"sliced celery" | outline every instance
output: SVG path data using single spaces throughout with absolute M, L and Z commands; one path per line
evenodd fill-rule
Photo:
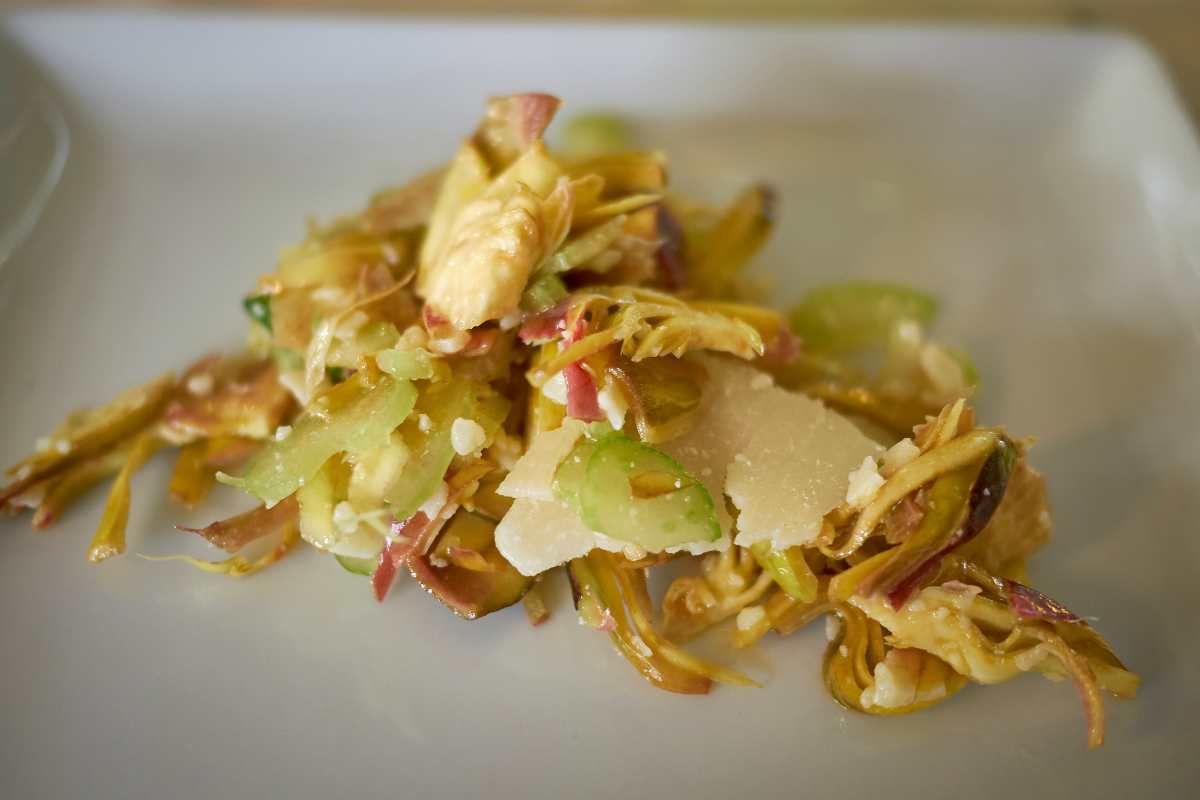
M 631 542 L 653 551 L 697 541 L 714 541 L 722 536 L 711 497 L 706 489 L 679 464 L 667 455 L 647 445 L 639 443 L 620 433 L 612 433 L 600 439 L 588 459 L 585 477 L 579 488 L 579 506 L 582 520 L 592 529 L 616 539 Z
M 806 348 L 813 351 L 832 352 L 847 352 L 885 344 L 896 323 L 907 318 L 925 324 L 931 323 L 937 312 L 939 304 L 934 297 L 921 291 L 900 285 L 870 282 L 848 282 L 812 290 L 788 314 L 794 331 L 801 337 Z
M 352 376 L 312 402 L 293 424 L 291 433 L 284 439 L 271 442 L 250 461 L 242 477 L 217 476 L 223 482 L 237 487 L 272 506 L 294 492 L 307 481 L 311 480 L 329 457 L 341 451 L 357 452 L 381 446 L 392 431 L 409 415 L 418 394 L 411 383 L 381 374 L 372 379 L 365 370 L 359 370 Z

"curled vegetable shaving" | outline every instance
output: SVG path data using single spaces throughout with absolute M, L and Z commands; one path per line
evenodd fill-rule
M 173 443 L 184 443 L 203 437 L 241 437 L 260 440 L 268 438 L 276 429 L 290 409 L 292 401 L 290 393 L 278 380 L 278 369 L 270 359 L 228 358 L 209 356 L 194 364 L 185 372 L 164 411 L 161 435 Z
M 567 568 L 574 600 L 581 622 L 589 627 L 609 633 L 616 648 L 646 679 L 659 688 L 673 692 L 687 694 L 707 694 L 713 681 L 710 677 L 678 666 L 650 647 L 631 624 L 613 576 L 602 583 L 590 558 L 579 558 L 571 561 Z
M 650 622 L 650 602 L 643 571 L 635 569 L 617 569 L 617 557 L 596 550 L 585 558 L 572 561 L 568 569 L 577 606 L 584 621 L 603 620 L 596 626 L 609 631 L 619 651 L 651 682 L 670 691 L 686 693 L 706 693 L 712 680 L 739 685 L 754 686 L 758 684 L 736 671 L 688 654 L 657 631 Z
M 887 647 L 883 628 L 859 609 L 840 603 L 834 610 L 841 622 L 840 630 L 827 646 L 822 669 L 825 683 L 832 696 L 842 705 L 854 710 L 883 715 L 910 713 L 933 705 L 956 693 L 967 681 L 937 657 L 919 649 Z
M 885 482 L 873 499 L 858 515 L 843 543 L 822 542 L 822 550 L 829 558 L 845 558 L 858 550 L 879 524 L 885 513 L 904 497 L 941 475 L 983 460 L 995 447 L 1000 434 L 989 430 L 976 430 L 923 454 L 900 468 Z
M 819 586 L 817 578 L 805 559 L 801 548 L 794 547 L 781 550 L 773 549 L 768 542 L 764 541 L 751 546 L 751 552 L 765 572 L 769 573 L 783 591 L 800 603 L 810 603 L 816 600 Z
M 156 433 L 147 431 L 137 436 L 130 447 L 126 460 L 110 490 L 103 515 L 87 552 L 88 561 L 97 563 L 125 551 L 125 535 L 131 499 L 131 482 L 133 474 L 141 468 L 162 444 Z
M 676 438 L 689 429 L 701 404 L 707 373 L 703 366 L 691 360 L 668 357 L 659 357 L 636 362 L 620 357 L 607 367 L 607 374 L 619 384 L 628 400 L 638 433 L 642 441 L 653 444 Z
M 1030 466 L 1025 458 L 1020 458 L 1015 465 L 1002 501 L 991 519 L 975 539 L 962 544 L 956 552 L 969 561 L 977 564 L 994 575 L 1000 573 L 1009 565 L 1022 562 L 1050 538 L 1052 526 L 1044 477 Z
M 631 289 L 627 287 L 595 287 L 576 295 L 565 315 L 564 329 L 573 330 L 577 322 L 589 317 L 587 334 L 579 338 L 541 366 L 530 371 L 529 381 L 537 386 L 569 364 L 580 361 L 614 344 L 620 343 L 620 354 L 635 362 L 663 355 L 681 356 L 688 351 L 703 349 L 725 352 L 747 359 L 762 355 L 765 347 L 757 329 L 740 319 L 713 311 L 702 311 L 671 295 L 647 289 Z
M 988 523 L 1004 496 L 1016 457 L 1015 448 L 1002 439 L 997 441 L 996 448 L 981 465 L 964 467 L 942 475 L 930 485 L 926 502 L 928 509 L 915 532 L 890 553 L 890 557 L 863 578 L 853 591 L 863 594 L 886 593 L 895 608 L 901 606 L 916 588 L 922 577 L 936 567 L 935 559 L 976 536 Z M 860 565 L 839 576 L 839 580 L 848 583 L 851 575 L 864 567 Z
M 456 614 L 467 619 L 476 619 L 515 603 L 523 597 L 533 584 L 533 579 L 523 576 L 506 561 L 495 548 L 494 539 L 495 521 L 460 509 L 446 525 L 428 557 L 414 551 L 407 556 L 406 563 L 413 577 L 428 591 Z
M 215 483 L 217 470 L 235 469 L 261 447 L 261 443 L 250 439 L 220 436 L 191 442 L 181 447 L 170 481 L 169 492 L 174 501 L 188 507 L 195 507 L 204 500 Z
M 45 440 L 44 447 L 7 470 L 6 475 L 14 480 L 0 490 L 0 508 L 7 506 L 9 502 L 32 486 L 63 471 L 73 464 L 99 453 L 129 437 L 158 417 L 174 386 L 174 374 L 168 373 L 145 384 L 123 392 L 108 405 L 74 413 Z
M 236 553 L 252 541 L 274 534 L 284 534 L 289 527 L 297 524 L 298 504 L 294 495 L 269 508 L 261 506 L 239 515 L 215 522 L 203 528 L 189 528 L 177 526 L 178 530 L 199 534 L 211 544 L 232 553 Z
M 1108 644 L 1083 621 L 1064 617 L 1058 604 L 1043 604 L 1043 612 L 1033 617 L 1020 603 L 1014 608 L 1012 583 L 990 575 L 978 566 L 952 556 L 946 558 L 936 579 L 898 611 L 880 597 L 852 596 L 849 602 L 888 630 L 896 646 L 913 647 L 938 656 L 959 673 L 981 683 L 998 683 L 1028 670 L 1072 678 L 1079 689 L 1088 718 L 1088 746 L 1095 747 L 1103 742 L 1104 713 L 1097 689 L 1105 689 L 1121 697 L 1134 697 L 1139 680 L 1114 656 Z M 1027 601 L 1027 593 L 1017 593 Z
M 712 626 L 735 615 L 744 608 L 758 601 L 774 582 L 770 572 L 760 570 L 753 554 L 746 548 L 732 546 L 724 552 L 706 555 L 701 561 L 701 575 L 677 577 L 667 589 L 663 602 L 665 632 L 672 640 L 687 641 Z
M 776 589 L 762 605 L 763 613 L 749 625 L 740 625 L 735 629 L 733 643 L 735 647 L 744 648 L 754 643 L 773 630 L 781 636 L 789 635 L 832 611 L 832 607 L 827 598 L 828 578 L 818 578 L 817 597 L 812 602 L 802 603 L 781 589 Z
M 128 460 L 130 447 L 126 442 L 104 453 L 75 463 L 46 481 L 44 491 L 34 512 L 32 526 L 37 530 L 45 529 L 56 521 L 70 504 L 92 487 L 120 472 Z
M 280 541 L 269 551 L 254 559 L 249 559 L 241 555 L 235 555 L 222 561 L 212 562 L 181 554 L 161 557 L 139 554 L 141 558 L 150 561 L 181 561 L 203 571 L 235 577 L 244 577 L 258 572 L 280 560 L 300 541 L 298 521 L 293 517 L 289 523 L 283 526 Z
M 748 262 L 761 247 L 770 233 L 773 224 L 774 194 L 767 186 L 751 186 L 737 197 L 731 206 L 719 219 L 713 229 L 703 234 L 703 247 L 689 247 L 689 251 L 699 254 L 689 266 L 689 284 L 705 297 L 722 298 L 729 295 L 735 280 Z

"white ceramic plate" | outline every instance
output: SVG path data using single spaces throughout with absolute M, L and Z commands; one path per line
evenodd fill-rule
M 560 93 L 572 109 L 623 109 L 643 121 L 644 134 L 668 150 L 677 182 L 723 200 L 747 179 L 768 178 L 781 192 L 778 234 L 761 261 L 776 270 L 781 304 L 812 283 L 854 276 L 911 281 L 944 297 L 943 334 L 973 350 L 985 376 L 984 417 L 1041 438 L 1034 460 L 1049 476 L 1059 534 L 1032 567 L 1036 584 L 1096 622 L 1146 682 L 1137 702 L 1110 702 L 1109 744 L 1089 754 L 1075 691 L 1034 676 L 967 692 L 928 712 L 890 720 L 845 713 L 820 684 L 821 627 L 763 645 L 748 665 L 768 682 L 762 691 L 719 688 L 705 699 L 665 695 L 644 684 L 600 636 L 579 628 L 561 590 L 553 623 L 531 630 L 518 607 L 473 624 L 455 619 L 410 583 L 377 606 L 363 581 L 309 551 L 242 582 L 128 556 L 90 567 L 82 556 L 102 499 L 92 496 L 51 532 L 35 536 L 20 519 L 0 530 L 0 784 L 6 797 L 463 796 L 526 797 L 867 797 L 1180 796 L 1195 788 L 1200 537 L 1200 368 L 1200 158 L 1193 135 L 1157 65 L 1139 45 L 1119 36 L 1015 30 L 392 23 L 256 18 L 15 15 L 7 31 L 57 91 L 72 129 L 73 149 L 59 188 L 34 235 L 0 274 L 0 455 L 12 462 L 74 405 L 103 401 L 121 388 L 238 339 L 245 324 L 237 301 L 311 212 L 325 217 L 450 154 L 489 94 L 536 87 Z M 186 546 L 171 523 L 206 521 L 218 512 L 184 515 L 166 503 L 166 457 L 136 480 L 130 549 L 165 554 Z

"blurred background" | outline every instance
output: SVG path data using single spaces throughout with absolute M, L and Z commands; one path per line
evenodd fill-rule
M 1120 28 L 1139 34 L 1164 60 L 1195 121 L 1200 118 L 1200 0 L 504 0 L 220 0 L 88 0 L 0 0 L 0 8 L 183 8 L 222 11 L 246 10 L 278 12 L 527 17 L 562 16 L 594 18 L 651 17 L 698 20 L 716 24 L 732 20 L 775 21 L 938 22 Z

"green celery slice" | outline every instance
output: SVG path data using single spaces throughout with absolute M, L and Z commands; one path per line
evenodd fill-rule
M 273 505 L 291 494 L 316 475 L 328 458 L 342 451 L 358 452 L 380 446 L 386 442 L 388 436 L 412 411 L 418 394 L 411 383 L 382 374 L 372 379 L 365 370 L 360 370 L 309 405 L 293 423 L 290 435 L 285 439 L 271 442 L 253 458 L 240 478 L 219 474 L 218 479 L 257 497 L 268 505 Z
M 473 420 L 482 427 L 489 438 L 498 430 L 508 411 L 508 401 L 480 383 L 459 379 L 434 384 L 422 392 L 418 409 L 430 419 L 425 432 L 412 419 L 401 429 L 412 456 L 396 480 L 384 494 L 396 519 L 403 520 L 411 516 L 437 491 L 455 455 L 451 439 L 451 428 L 454 420 L 461 417 Z
M 377 560 L 373 559 L 359 558 L 334 554 L 336 561 L 345 569 L 349 572 L 359 575 L 368 576 L 372 575 L 377 565 Z
M 794 547 L 781 550 L 773 549 L 770 542 L 764 541 L 753 544 L 750 548 L 756 560 L 763 569 L 769 572 L 781 589 L 794 599 L 803 603 L 809 603 L 816 600 L 819 586 L 818 580 L 805 560 L 800 548 Z
M 376 362 L 380 369 L 398 379 L 409 379 L 414 380 L 431 378 L 433 374 L 433 367 L 430 353 L 424 350 L 406 350 L 386 349 L 375 354 Z
M 579 504 L 581 519 L 594 530 L 619 540 L 631 542 L 653 552 L 696 541 L 715 541 L 722 536 L 712 499 L 707 490 L 676 461 L 660 451 L 633 440 L 621 433 L 612 433 L 600 438 L 588 459 L 585 477 L 579 489 Z
M 824 352 L 848 352 L 885 344 L 896 323 L 905 319 L 912 319 L 924 325 L 929 324 L 937 314 L 938 302 L 933 296 L 912 288 L 894 284 L 855 281 L 813 289 L 788 314 L 793 329 L 809 350 Z

